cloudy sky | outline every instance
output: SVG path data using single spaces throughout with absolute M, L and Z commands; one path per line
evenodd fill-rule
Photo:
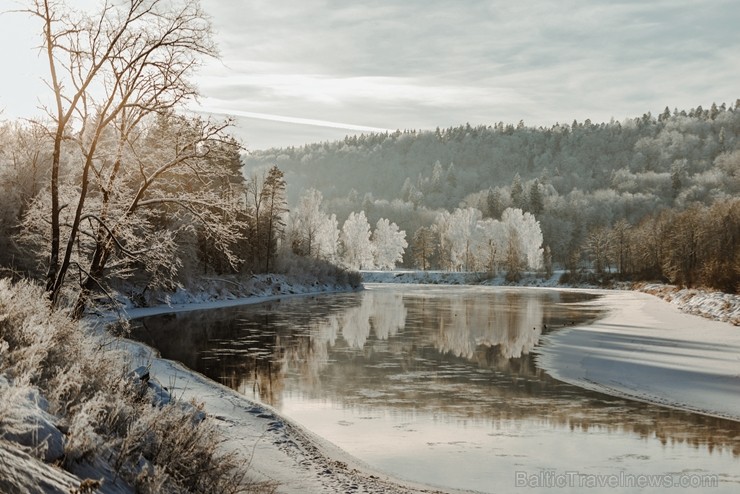
M 522 119 L 527 125 L 545 125 L 589 118 L 596 122 L 637 116 L 647 111 L 658 113 L 665 107 L 684 109 L 724 102 L 732 105 L 740 95 L 740 3 L 736 0 L 457 0 L 384 0 L 356 2 L 349 0 L 200 0 L 211 16 L 222 60 L 207 63 L 196 79 L 203 95 L 197 110 L 238 117 L 236 132 L 248 148 L 256 149 L 340 138 L 349 133 L 380 129 L 430 129 L 465 124 L 515 123 Z M 33 48 L 38 25 L 16 14 L 0 15 L 0 104 L 5 118 L 31 115 L 45 90 L 41 81 L 44 67 Z M 94 0 L 69 0 L 69 4 L 90 5 Z

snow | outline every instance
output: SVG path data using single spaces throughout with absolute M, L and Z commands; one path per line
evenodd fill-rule
M 675 306 L 648 294 L 634 291 L 603 291 L 601 298 L 591 303 L 608 308 L 608 316 L 588 325 L 559 330 L 544 336 L 545 343 L 538 348 L 538 364 L 555 378 L 579 386 L 608 394 L 728 419 L 740 420 L 740 329 L 726 322 L 712 321 L 682 312 Z
M 730 323 L 740 327 L 740 295 L 711 291 L 706 291 L 694 289 L 683 289 L 673 286 L 658 284 L 649 284 L 636 287 L 641 291 L 657 296 L 675 305 L 685 312 L 716 320 Z

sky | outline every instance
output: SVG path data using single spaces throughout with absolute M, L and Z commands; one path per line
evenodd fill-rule
M 599 122 L 660 113 L 665 107 L 685 109 L 725 102 L 732 105 L 740 95 L 740 2 L 736 0 L 464 0 L 377 0 L 372 2 L 344 0 L 200 0 L 211 18 L 221 59 L 207 61 L 195 78 L 201 93 L 199 101 L 190 105 L 192 111 L 232 116 L 237 124 L 233 131 L 250 150 L 339 139 L 348 134 L 372 131 L 443 128 L 464 124 L 524 123 L 535 126 L 589 119 Z M 32 117 L 49 93 L 42 80 L 47 70 L 35 47 L 40 41 L 38 24 L 20 13 L 0 14 L 0 118 Z M 96 0 L 67 0 L 67 4 L 90 9 Z M 17 0 L 0 0 L 0 9 L 12 9 Z

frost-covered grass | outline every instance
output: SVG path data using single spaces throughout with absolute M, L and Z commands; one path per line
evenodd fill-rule
M 730 323 L 736 326 L 740 326 L 740 295 L 706 290 L 682 288 L 670 285 L 656 284 L 637 284 L 634 289 L 654 295 L 667 301 L 678 307 L 683 311 L 711 319 Z
M 112 349 L 113 340 L 92 330 L 88 325 L 71 321 L 65 312 L 51 311 L 41 289 L 27 282 L 12 284 L 7 280 L 0 280 L 0 492 L 91 492 L 97 488 L 102 492 L 264 492 L 273 489 L 268 485 L 250 485 L 245 477 L 247 463 L 234 452 L 222 452 L 219 447 L 221 437 L 197 404 L 155 399 L 146 383 L 132 376 L 127 354 Z

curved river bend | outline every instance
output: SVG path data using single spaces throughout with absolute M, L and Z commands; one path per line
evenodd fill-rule
M 666 492 L 666 486 L 694 492 L 738 492 L 740 488 L 740 424 L 610 397 L 558 382 L 536 367 L 533 351 L 543 333 L 566 325 L 587 323 L 601 315 L 597 296 L 578 292 L 509 288 L 370 285 L 364 292 L 299 298 L 242 307 L 157 316 L 135 321 L 133 337 L 159 349 L 163 357 L 179 361 L 217 381 L 278 409 L 281 413 L 371 465 L 402 478 L 438 486 L 489 492 L 543 492 L 560 487 L 563 492 Z

